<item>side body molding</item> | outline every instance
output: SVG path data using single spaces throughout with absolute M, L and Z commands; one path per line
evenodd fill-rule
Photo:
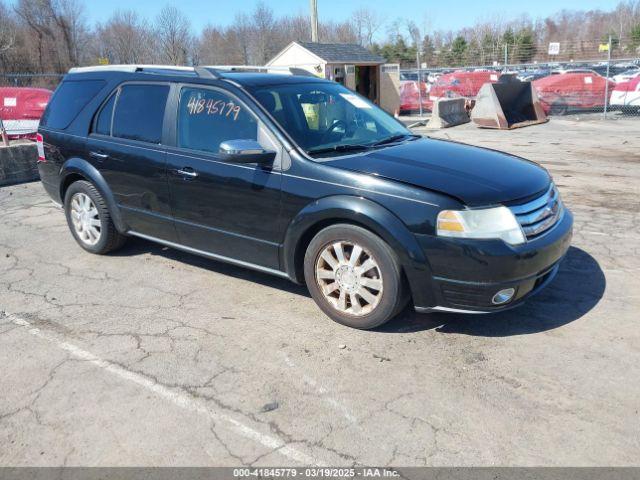
M 304 282 L 303 273 L 298 260 L 304 257 L 304 247 L 317 230 L 332 224 L 343 222 L 359 224 L 371 230 L 387 242 L 398 256 L 401 264 L 407 270 L 424 270 L 428 268 L 427 261 L 415 237 L 400 220 L 390 211 L 379 204 L 361 197 L 346 195 L 336 195 L 319 199 L 309 204 L 298 213 L 289 224 L 285 236 L 282 253 L 282 263 L 285 271 L 290 278 L 298 282 Z
M 64 203 L 64 198 L 63 189 L 66 188 L 67 178 L 73 175 L 79 175 L 92 183 L 98 190 L 106 201 L 114 223 L 118 231 L 125 233 L 129 228 L 123 220 L 119 209 L 112 193 L 101 173 L 92 165 L 84 159 L 77 157 L 73 157 L 64 162 L 60 170 L 60 197 Z

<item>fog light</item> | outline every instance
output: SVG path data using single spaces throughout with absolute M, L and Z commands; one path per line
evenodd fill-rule
M 499 291 L 493 296 L 492 301 L 493 304 L 498 305 L 506 303 L 511 300 L 515 292 L 515 288 L 504 289 Z

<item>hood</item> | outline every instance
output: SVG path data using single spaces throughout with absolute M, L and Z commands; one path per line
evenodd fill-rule
M 352 171 L 370 174 L 382 177 L 453 196 L 469 206 L 481 206 L 507 202 L 529 197 L 548 188 L 551 180 L 546 170 L 534 163 L 515 156 L 487 149 L 442 140 L 420 139 L 399 145 L 372 151 L 361 155 L 339 158 L 330 162 L 332 166 Z

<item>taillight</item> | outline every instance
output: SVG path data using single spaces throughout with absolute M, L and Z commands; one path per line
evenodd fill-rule
M 44 147 L 44 140 L 43 136 L 39 133 L 37 133 L 36 136 L 36 144 L 37 146 L 38 160 L 36 161 L 44 163 L 46 162 Z

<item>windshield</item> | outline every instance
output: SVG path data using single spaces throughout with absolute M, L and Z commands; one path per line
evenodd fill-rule
M 303 83 L 282 85 L 262 86 L 252 91 L 253 95 L 291 136 L 300 147 L 313 156 L 344 154 L 352 150 L 372 148 L 377 144 L 412 136 L 411 132 L 399 122 L 368 100 L 336 83 Z

